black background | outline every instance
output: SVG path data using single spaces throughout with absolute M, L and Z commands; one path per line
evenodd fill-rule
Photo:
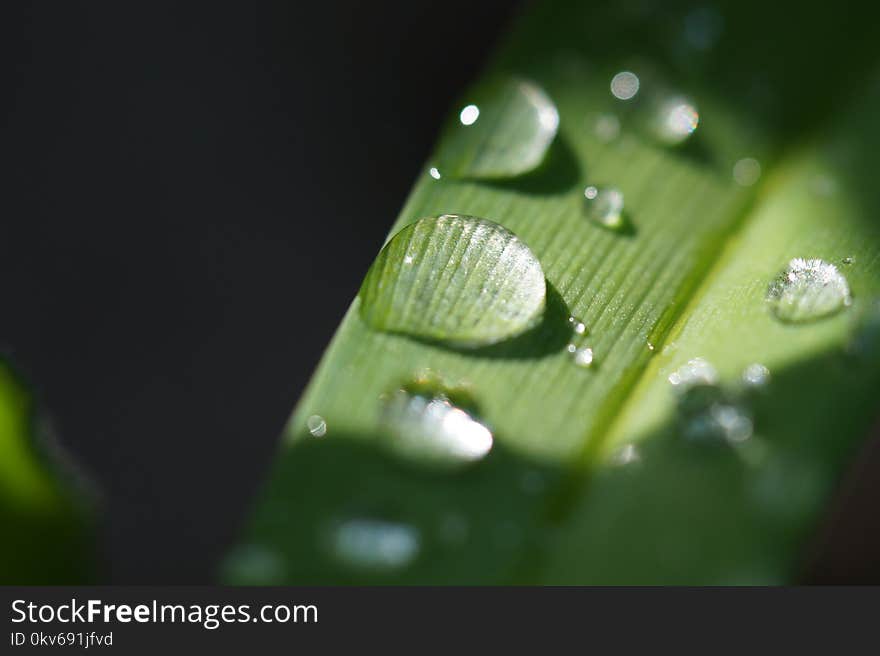
M 103 489 L 107 508 L 104 547 L 113 582 L 206 582 L 219 552 L 231 537 L 266 466 L 283 425 L 429 153 L 439 125 L 458 94 L 475 77 L 512 11 L 511 2 L 440 2 L 208 3 L 56 2 L 1 4 L 6 121 L 0 134 L 0 156 L 6 169 L 0 194 L 2 301 L 0 345 L 35 387 L 58 432 Z
M 103 490 L 106 514 L 101 540 L 111 582 L 194 583 L 209 581 L 217 557 L 228 544 L 271 457 L 278 434 L 427 156 L 439 125 L 457 96 L 476 75 L 516 8 L 513 2 L 349 2 L 251 3 L 56 2 L 0 4 L 0 47 L 6 120 L 0 129 L 0 226 L 0 272 L 3 290 L 0 347 L 32 383 L 62 438 Z M 880 581 L 880 527 L 875 506 L 880 493 L 880 442 L 876 442 L 859 479 L 847 485 L 805 566 L 806 580 L 828 582 Z

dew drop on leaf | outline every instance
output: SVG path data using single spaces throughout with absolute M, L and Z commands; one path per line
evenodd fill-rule
M 770 371 L 765 365 L 758 363 L 751 363 L 742 371 L 742 377 L 743 383 L 749 387 L 756 388 L 764 387 L 769 382 L 770 376 Z
M 617 189 L 592 186 L 587 186 L 584 191 L 586 214 L 590 221 L 607 228 L 616 229 L 622 228 L 624 224 L 623 218 L 624 198 L 623 193 Z
M 851 304 L 851 296 L 847 280 L 834 265 L 819 259 L 794 258 L 790 261 L 788 267 L 773 280 L 768 287 L 766 300 L 774 317 L 785 323 L 802 323 L 809 322 L 833 315 Z
M 699 114 L 693 102 L 683 96 L 667 96 L 655 101 L 655 107 L 650 121 L 651 131 L 657 140 L 666 145 L 676 145 L 686 141 L 697 128 L 700 120 Z
M 428 381 L 417 381 L 403 386 L 384 398 L 380 420 L 388 447 L 398 456 L 424 464 L 446 467 L 461 465 L 477 461 L 487 456 L 493 445 L 493 434 L 479 419 L 473 401 L 461 391 L 445 390 Z
M 496 223 L 475 217 L 452 215 L 438 217 L 422 219 L 405 227 L 386 244 L 369 270 L 360 290 L 360 315 L 367 324 L 375 329 L 466 347 L 474 347 L 496 343 L 517 335 L 536 325 L 544 314 L 546 286 L 541 265 L 530 249 L 512 233 Z
M 329 548 L 332 556 L 343 565 L 356 569 L 378 572 L 391 572 L 407 568 L 417 557 L 421 548 L 420 533 L 413 527 L 405 524 L 370 518 L 354 518 L 335 524 L 330 532 Z
M 575 335 L 584 335 L 586 332 L 586 326 L 583 321 L 578 318 L 574 316 L 570 316 L 568 320 L 571 327 L 572 331 Z
M 463 179 L 501 179 L 519 176 L 535 169 L 542 163 L 548 149 L 556 136 L 559 124 L 558 110 L 548 95 L 535 82 L 515 78 L 494 81 L 477 89 L 467 103 L 458 112 L 445 131 L 436 154 L 437 168 L 447 176 Z
M 306 424 L 310 434 L 315 437 L 322 437 L 326 435 L 327 431 L 327 424 L 325 419 L 319 415 L 311 415 L 306 419 Z

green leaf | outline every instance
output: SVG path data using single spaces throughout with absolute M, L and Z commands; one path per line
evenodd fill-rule
M 62 466 L 70 464 L 38 420 L 31 397 L 6 363 L 0 361 L 0 525 L 3 535 L 0 545 L 0 583 L 7 585 L 66 584 L 86 583 L 90 580 L 93 569 L 93 525 L 82 492 L 72 480 L 73 473 L 62 471 Z
M 469 346 L 490 344 L 507 339 L 525 331 L 541 318 L 545 304 L 545 282 L 541 265 L 529 249 L 510 232 L 496 223 L 472 217 L 445 215 L 437 218 L 423 219 L 404 228 L 385 246 L 368 272 L 360 292 L 360 313 L 365 322 L 376 329 Z
M 465 350 L 376 329 L 361 318 L 363 299 L 355 300 L 290 422 L 275 467 L 235 553 L 258 553 L 269 569 L 240 558 L 225 573 L 226 580 L 310 583 L 757 583 L 795 580 L 812 531 L 874 415 L 879 366 L 870 348 L 879 322 L 872 299 L 880 295 L 880 233 L 875 222 L 880 196 L 871 182 L 880 136 L 873 124 L 880 102 L 869 20 L 846 6 L 830 14 L 803 7 L 794 31 L 786 8 L 743 1 L 719 8 L 723 31 L 706 49 L 688 33 L 693 7 L 659 4 L 655 13 L 552 0 L 534 5 L 521 19 L 485 76 L 453 111 L 453 117 L 496 79 L 532 80 L 552 98 L 560 115 L 559 132 L 539 167 L 525 176 L 488 182 L 422 176 L 391 233 L 425 217 L 453 212 L 489 218 L 510 230 L 539 258 L 548 286 L 542 323 L 529 332 L 490 346 Z M 383 411 L 389 395 L 427 370 L 452 387 L 466 388 L 495 439 L 490 455 L 458 471 L 444 471 L 387 449 Z M 820 258 L 841 268 L 853 303 L 808 323 L 781 322 L 766 299 L 768 289 L 793 258 Z M 656 134 L 656 111 L 670 97 L 686 97 L 700 113 L 698 129 L 675 148 Z M 339 557 L 339 544 L 352 545 L 351 523 L 381 530 L 353 535 L 366 554 L 400 553 L 401 535 L 415 536 L 415 553 L 379 569 Z M 625 224 L 612 230 L 592 219 L 583 192 L 587 185 L 623 193 Z M 717 372 L 710 384 L 679 394 L 668 376 L 701 357 Z M 626 102 L 609 93 L 610 80 L 619 71 L 633 71 L 640 79 L 639 94 Z M 741 380 L 750 364 L 769 368 L 769 383 L 756 387 Z M 568 344 L 593 349 L 592 367 L 575 367 Z M 473 144 L 444 137 L 437 151 L 469 148 Z M 700 432 L 732 439 L 688 440 L 698 419 Z M 572 331 L 569 314 L 586 325 L 583 336 Z M 491 137 L 498 142 L 508 128 L 499 122 Z

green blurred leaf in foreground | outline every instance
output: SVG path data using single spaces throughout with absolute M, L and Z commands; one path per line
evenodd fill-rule
M 548 285 L 544 320 L 533 329 L 494 345 L 465 350 L 371 329 L 354 301 L 290 422 L 270 478 L 224 571 L 224 580 L 244 583 L 773 583 L 797 580 L 806 548 L 839 480 L 877 413 L 880 270 L 880 188 L 872 181 L 880 148 L 880 79 L 872 18 L 855 5 L 798 9 L 796 30 L 789 9 L 755 1 L 712 8 L 676 3 L 582 3 L 551 0 L 537 3 L 522 16 L 485 76 L 455 107 L 452 122 L 499 78 L 530 80 L 558 107 L 559 129 L 540 166 L 523 176 L 483 182 L 424 172 L 390 234 L 424 217 L 455 213 L 484 217 L 509 229 L 539 258 Z M 384 448 L 386 399 L 427 372 L 469 393 L 481 421 L 495 436 L 490 453 L 465 467 L 446 471 Z M 822 294 L 812 297 L 830 310 L 813 321 L 780 321 L 765 298 L 772 283 L 794 258 L 820 259 L 842 272 L 853 302 L 836 307 Z M 588 188 L 618 190 L 624 199 L 623 222 L 591 221 Z M 486 152 L 447 132 L 437 151 L 462 166 Z M 671 107 L 672 136 L 657 129 L 657 108 Z M 575 366 L 572 349 L 590 348 L 587 366 Z M 492 143 L 505 137 L 506 121 L 495 118 Z M 672 383 L 705 378 L 685 395 Z M 440 299 L 465 288 L 449 286 L 434 291 Z M 696 412 L 687 405 L 702 394 Z
M 94 564 L 93 526 L 80 483 L 73 480 L 75 475 L 66 456 L 60 452 L 52 437 L 38 419 L 32 398 L 7 364 L 0 360 L 0 527 L 3 537 L 0 543 L 0 584 L 87 584 L 91 580 Z

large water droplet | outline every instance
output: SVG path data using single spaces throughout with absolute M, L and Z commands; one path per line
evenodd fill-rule
M 474 403 L 461 391 L 439 389 L 431 382 L 418 381 L 404 386 L 385 398 L 380 421 L 387 433 L 389 447 L 400 456 L 422 463 L 446 466 L 453 466 L 480 460 L 488 454 L 493 445 L 493 436 L 490 430 L 476 418 Z
M 418 556 L 421 546 L 420 533 L 414 528 L 404 524 L 369 518 L 356 518 L 339 523 L 333 527 L 330 537 L 330 546 L 332 555 L 343 564 L 353 568 L 381 572 L 389 572 L 402 569 L 410 565 Z
M 799 323 L 808 322 L 830 316 L 840 311 L 851 303 L 850 291 L 846 279 L 835 266 L 820 259 L 795 258 L 790 261 L 787 269 L 779 274 L 770 284 L 767 291 L 766 299 L 774 316 L 781 321 L 789 323 Z
M 608 188 L 592 186 L 587 186 L 584 191 L 586 212 L 589 219 L 593 222 L 607 228 L 618 229 L 624 226 L 623 212 L 624 206 L 624 197 L 622 192 L 615 188 Z
M 699 123 L 699 114 L 694 104 L 684 96 L 668 96 L 656 101 L 653 116 L 650 123 L 654 136 L 661 142 L 667 145 L 676 145 L 683 142 L 696 130 Z
M 452 178 L 497 179 L 517 176 L 531 171 L 541 164 L 558 131 L 559 117 L 556 106 L 545 92 L 533 82 L 521 79 L 495 80 L 481 87 L 474 93 L 469 103 L 460 110 L 442 136 L 436 158 L 439 171 Z
M 469 216 L 445 215 L 435 218 L 422 219 L 405 227 L 386 244 L 371 267 L 360 289 L 360 315 L 372 328 L 465 346 L 487 345 L 510 338 L 536 325 L 542 316 L 545 306 L 546 284 L 540 263 L 528 247 L 509 231 L 494 222 Z

